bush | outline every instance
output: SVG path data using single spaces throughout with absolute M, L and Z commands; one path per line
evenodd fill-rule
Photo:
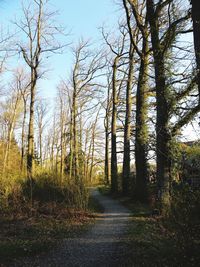
M 26 178 L 22 178 L 19 176 L 15 175 L 5 177 L 1 177 L 0 182 L 0 213 L 5 213 L 6 212 L 16 214 L 20 213 L 29 214 L 29 213 L 33 207 L 36 212 L 40 205 L 47 204 L 50 202 L 64 205 L 68 208 L 78 209 L 82 209 L 86 210 L 88 207 L 88 200 L 89 196 L 88 191 L 85 186 L 81 181 L 78 184 L 73 181 L 69 182 L 65 176 L 64 179 L 66 181 L 61 184 L 60 179 L 56 174 L 44 172 L 43 173 L 37 174 L 32 181 L 32 191 L 30 181 Z
M 5 211 L 11 209 L 16 209 L 19 205 L 19 204 L 22 200 L 21 180 L 20 176 L 16 175 L 7 175 L 6 177 L 2 176 L 1 175 L 0 184 L 0 211 Z
M 170 225 L 175 235 L 176 240 L 180 248 L 181 248 L 185 255 L 191 258 L 195 257 L 199 254 L 200 244 L 200 190 L 194 190 L 187 185 L 180 184 L 180 185 L 177 184 L 173 190 L 172 196 L 171 209 L 169 216 L 169 221 Z
M 70 207 L 77 208 L 86 209 L 88 204 L 88 192 L 84 185 L 80 182 L 79 184 L 71 183 L 67 182 L 67 178 L 65 183 L 60 184 L 59 180 L 56 175 L 48 173 L 41 173 L 34 178 L 32 182 L 32 197 L 33 201 L 44 202 L 51 202 L 64 203 Z M 31 197 L 31 189 L 30 182 L 31 181 L 27 180 L 22 183 L 22 190 L 23 194 L 28 201 Z

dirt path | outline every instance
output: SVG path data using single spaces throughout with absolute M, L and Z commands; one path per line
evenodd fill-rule
M 121 205 L 118 201 L 102 195 L 96 189 L 92 189 L 91 193 L 99 202 L 104 208 L 104 212 L 97 215 L 96 223 L 85 234 L 80 237 L 65 239 L 60 247 L 52 251 L 45 255 L 22 261 L 22 260 L 14 266 L 30 266 L 44 267 L 48 266 L 57 267 L 67 266 L 72 267 L 92 267 L 121 266 L 132 266 L 128 264 L 129 250 L 128 226 L 131 212 Z

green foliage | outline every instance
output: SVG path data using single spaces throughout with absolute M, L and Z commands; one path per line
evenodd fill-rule
M 169 228 L 173 231 L 177 242 L 179 246 L 183 252 L 183 254 L 194 259 L 200 260 L 199 256 L 200 242 L 200 190 L 193 190 L 187 185 L 176 185 L 173 191 L 171 205 L 171 210 L 169 216 Z
M 172 139 L 169 145 L 170 145 L 170 149 L 169 150 L 170 154 L 169 155 L 171 163 L 171 167 L 170 173 L 171 171 L 171 176 L 172 180 L 178 181 L 177 180 L 179 179 L 179 175 L 178 174 L 180 171 L 182 167 L 182 146 L 180 142 L 176 142 L 178 141 L 176 139 Z
M 182 149 L 183 166 L 182 175 L 183 179 L 186 180 L 190 179 L 191 176 L 191 179 L 193 175 L 199 175 L 200 171 L 200 145 L 188 146 L 184 145 Z

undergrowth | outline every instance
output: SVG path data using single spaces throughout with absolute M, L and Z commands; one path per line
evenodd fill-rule
M 89 194 L 88 190 L 80 180 L 79 184 L 73 182 L 69 182 L 68 177 L 64 177 L 61 184 L 59 176 L 53 173 L 42 172 L 37 175 L 33 179 L 31 188 L 30 181 L 25 178 L 17 176 L 12 177 L 8 180 L 1 178 L 0 181 L 0 226 L 1 230 L 0 235 L 0 265 L 18 257 L 34 255 L 49 249 L 57 244 L 64 238 L 78 235 L 87 229 L 90 224 L 94 222 L 94 217 L 93 212 L 99 210 L 98 203 L 89 198 Z

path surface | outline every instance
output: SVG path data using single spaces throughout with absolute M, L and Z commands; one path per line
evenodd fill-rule
M 97 215 L 96 223 L 84 234 L 80 237 L 65 239 L 60 247 L 52 251 L 45 255 L 37 257 L 31 260 L 24 260 L 24 262 L 20 261 L 19 265 L 17 264 L 14 266 L 30 266 L 45 267 L 49 266 L 56 267 L 61 267 L 65 266 L 74 267 L 108 267 L 112 266 L 115 267 L 132 266 L 128 264 L 129 252 L 128 227 L 130 216 L 130 211 L 121 205 L 118 201 L 102 195 L 96 189 L 92 189 L 91 192 L 92 196 L 95 197 L 104 208 L 104 212 Z

